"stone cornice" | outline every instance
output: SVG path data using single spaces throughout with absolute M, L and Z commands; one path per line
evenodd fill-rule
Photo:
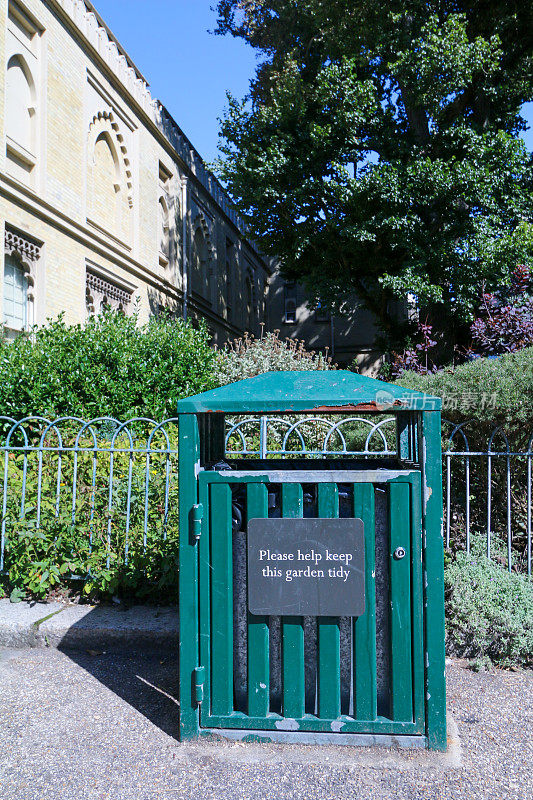
M 168 295 L 173 297 L 177 300 L 182 298 L 181 289 L 169 281 L 159 276 L 141 263 L 99 235 L 97 231 L 79 223 L 64 214 L 9 176 L 0 172 L 0 194 L 24 208 L 47 223 L 88 247 L 95 253 L 123 268 L 133 276 L 159 290 L 163 289 Z

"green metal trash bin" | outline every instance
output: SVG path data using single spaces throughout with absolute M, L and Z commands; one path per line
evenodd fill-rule
M 347 371 L 271 372 L 179 401 L 179 694 L 180 738 L 185 739 L 215 732 L 231 738 L 347 744 L 383 742 L 445 750 L 446 744 L 440 400 Z

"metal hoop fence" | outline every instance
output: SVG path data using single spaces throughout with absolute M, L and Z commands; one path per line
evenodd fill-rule
M 97 553 L 108 569 L 118 558 L 128 565 L 132 547 L 145 553 L 154 537 L 164 541 L 177 523 L 177 419 L 167 419 L 160 423 L 148 418 L 136 418 L 123 422 L 108 416 L 87 420 L 74 417 L 62 417 L 52 421 L 38 416 L 16 420 L 0 415 L 0 428 L 3 432 L 0 448 L 3 458 L 1 486 L 0 571 L 4 570 L 11 537 L 17 528 L 37 532 L 45 526 L 55 525 L 56 533 L 75 530 L 86 539 L 84 553 L 88 560 Z
M 18 420 L 0 415 L 0 513 L 0 571 L 4 570 L 13 532 L 23 523 L 36 532 L 51 521 L 77 530 L 85 538 L 88 556 L 97 550 L 107 567 L 118 558 L 127 564 L 132 551 L 145 553 L 154 541 L 165 541 L 169 535 L 177 536 L 177 418 L 158 421 L 142 417 L 123 422 L 106 416 L 88 420 L 65 416 L 52 421 L 38 416 Z M 444 522 L 445 547 L 483 553 L 506 568 L 531 573 L 533 526 L 532 501 L 533 465 L 533 431 L 524 437 L 525 446 L 515 447 L 502 427 L 493 428 L 483 447 L 470 447 L 469 423 L 455 424 L 446 421 L 443 454 Z M 322 417 L 289 418 L 260 416 L 228 421 L 226 437 L 227 458 L 368 458 L 396 456 L 395 418 L 384 416 L 367 418 L 356 416 L 333 420 Z

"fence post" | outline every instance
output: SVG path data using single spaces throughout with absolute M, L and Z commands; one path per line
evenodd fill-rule
M 260 421 L 260 459 L 266 459 L 267 443 L 267 424 L 268 420 L 266 416 L 261 416 Z

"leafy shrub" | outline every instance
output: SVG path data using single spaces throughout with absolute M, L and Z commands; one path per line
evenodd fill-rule
M 0 580 L 0 592 L 17 600 L 25 598 L 44 600 L 54 596 L 77 596 L 92 601 L 118 596 L 127 600 L 135 598 L 172 604 L 177 601 L 178 552 L 176 528 L 166 540 L 150 527 L 145 549 L 141 537 L 137 536 L 131 538 L 127 562 L 124 557 L 123 542 L 114 530 L 109 548 L 105 528 L 97 523 L 94 531 L 84 522 L 73 524 L 68 514 L 63 512 L 57 518 L 49 517 L 38 529 L 34 520 L 20 520 L 10 529 L 6 564 L 7 570 Z
M 330 358 L 325 357 L 321 354 L 306 350 L 303 341 L 289 339 L 281 340 L 277 332 L 268 332 L 258 339 L 248 334 L 229 343 L 221 350 L 216 370 L 216 379 L 220 386 L 270 371 L 322 370 L 335 368 Z
M 471 330 L 473 339 L 472 352 L 488 355 L 496 355 L 509 352 L 515 352 L 527 346 L 533 345 L 533 286 L 530 269 L 524 264 L 516 269 L 510 286 L 499 292 L 482 294 L 481 315 L 472 323 Z
M 443 369 L 431 375 L 422 375 L 411 372 L 404 372 L 395 383 L 410 389 L 416 389 L 441 398 L 443 402 L 443 415 L 455 423 L 471 419 L 477 421 L 477 435 L 484 438 L 496 423 L 504 426 L 507 433 L 519 435 L 524 432 L 524 427 L 531 429 L 533 418 L 533 346 L 514 353 L 506 354 L 496 359 L 479 358 L 456 367 Z
M 177 402 L 180 398 L 214 387 L 213 369 L 217 356 L 210 346 L 208 332 L 203 324 L 198 330 L 180 320 L 167 317 L 153 317 L 144 326 L 139 326 L 136 316 L 124 316 L 110 311 L 90 319 L 83 325 L 67 326 L 61 317 L 9 343 L 0 338 L 0 414 L 18 418 L 38 414 L 45 416 L 75 415 L 87 418 L 109 415 L 122 420 L 135 416 L 147 416 L 159 420 L 174 416 Z
M 451 655 L 473 659 L 479 663 L 489 659 L 493 664 L 503 667 L 516 665 L 533 666 L 533 582 L 526 576 L 508 572 L 481 555 L 458 553 L 453 559 L 449 559 L 445 569 L 446 627 L 447 652 Z

